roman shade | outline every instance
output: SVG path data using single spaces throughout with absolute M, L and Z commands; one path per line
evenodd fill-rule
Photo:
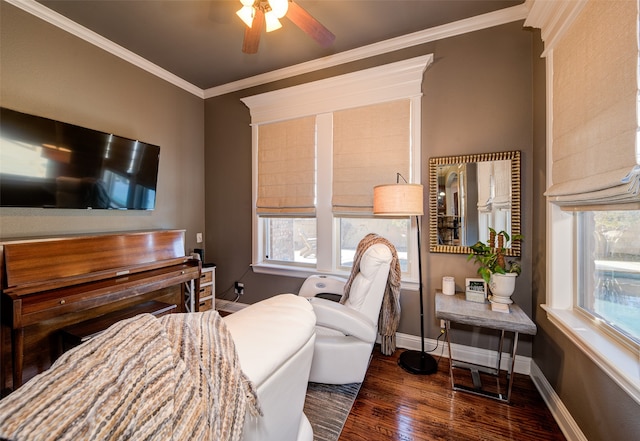
M 638 1 L 589 1 L 575 22 L 554 50 L 553 111 L 552 184 L 546 194 L 550 200 L 566 209 L 599 209 L 632 203 L 640 204 L 640 154 L 638 140 Z
M 409 178 L 411 154 L 411 110 L 409 98 L 384 103 L 338 111 L 333 113 L 333 185 L 332 204 L 334 213 L 373 213 L 373 187 L 382 183 L 393 183 L 398 172 Z
M 315 116 L 310 116 L 291 120 L 260 125 L 258 129 L 258 191 L 256 207 L 258 214 L 265 215 L 307 215 L 315 213 L 315 184 L 316 180 L 315 139 Z

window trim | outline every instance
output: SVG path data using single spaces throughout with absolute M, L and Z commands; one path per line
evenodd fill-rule
M 292 265 L 281 265 L 263 262 L 262 225 L 256 211 L 258 154 L 258 125 L 316 114 L 318 142 L 332 138 L 332 130 L 326 128 L 334 111 L 403 99 L 411 100 L 411 171 L 410 182 L 421 182 L 421 112 L 422 82 L 425 70 L 434 61 L 433 53 L 423 56 L 342 75 L 243 98 L 240 100 L 250 108 L 252 131 L 252 266 L 254 272 L 293 277 L 306 277 L 312 274 L 328 274 L 344 276 L 349 274 L 338 270 L 333 252 L 326 254 L 319 250 L 317 268 L 305 268 Z M 334 223 L 326 219 L 333 216 L 331 209 L 331 194 L 322 193 L 319 185 L 317 199 L 318 236 L 331 237 L 331 244 L 335 243 Z M 418 265 L 411 265 L 411 273 L 408 279 L 403 281 L 403 289 L 418 289 Z M 416 224 L 412 218 L 411 261 L 417 262 Z M 331 154 L 318 152 L 318 161 L 331 161 Z M 328 211 L 323 209 L 328 203 Z
M 406 98 L 420 97 L 424 70 L 433 62 L 433 53 L 418 57 L 299 85 L 242 98 L 242 102 L 249 107 L 251 115 L 251 124 L 254 128 L 258 124 L 273 122 L 305 116 L 322 114 L 349 108 L 376 104 Z

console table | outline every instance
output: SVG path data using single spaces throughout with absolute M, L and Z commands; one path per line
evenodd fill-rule
M 453 296 L 444 294 L 440 291 L 436 291 L 436 304 L 435 309 L 437 318 L 445 321 L 446 331 L 446 338 L 449 351 L 451 385 L 453 390 L 464 391 L 492 398 L 504 402 L 510 402 L 513 380 L 513 373 L 519 333 L 535 335 L 537 331 L 536 325 L 515 303 L 510 305 L 510 313 L 492 311 L 490 303 L 478 303 L 466 301 L 463 293 L 457 293 Z M 485 366 L 469 363 L 454 359 L 451 349 L 451 322 L 497 330 L 501 332 L 498 348 L 497 363 L 495 367 Z M 500 374 L 500 368 L 505 332 L 513 332 L 513 338 L 510 364 L 507 373 L 508 382 L 506 394 L 501 391 L 499 378 Z M 498 377 L 498 392 L 484 391 L 480 378 L 480 371 Z M 470 370 L 474 387 L 469 387 L 455 382 L 454 373 L 455 368 Z
M 2 308 L 0 342 L 0 388 L 7 389 L 7 365 L 11 366 L 11 386 L 14 390 L 23 384 L 23 368 L 30 367 L 29 377 L 44 370 L 53 362 L 58 352 L 54 346 L 61 329 L 91 319 L 133 307 L 144 302 L 155 301 L 178 306 L 179 311 L 184 311 L 184 283 L 194 280 L 199 291 L 200 273 L 200 262 L 185 256 L 184 230 L 161 230 L 153 231 L 54 237 L 39 239 L 13 240 L 0 242 L 0 280 Z

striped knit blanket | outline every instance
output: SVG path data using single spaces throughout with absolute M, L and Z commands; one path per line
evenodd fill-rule
M 64 354 L 48 370 L 34 378 L 0 402 L 0 438 L 12 440 L 169 440 L 241 440 L 246 408 L 256 415 L 261 414 L 254 389 L 241 370 L 233 342 L 222 320 L 216 311 L 192 314 L 171 314 L 158 319 L 147 313 L 115 324 L 102 334 Z
M 374 233 L 369 233 L 361 240 L 357 246 L 351 273 L 344 287 L 344 294 L 340 302 L 343 303 L 347 300 L 352 283 L 360 270 L 360 260 L 368 248 L 373 245 L 380 243 L 386 245 L 390 250 L 392 254 L 392 258 L 378 321 L 378 332 L 381 338 L 381 353 L 388 356 L 393 354 L 396 348 L 395 335 L 399 325 L 401 310 L 400 303 L 401 269 L 395 246 L 385 238 Z

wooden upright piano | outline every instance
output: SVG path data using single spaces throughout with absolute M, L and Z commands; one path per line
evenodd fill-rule
M 156 231 L 58 237 L 42 239 L 14 240 L 0 243 L 1 284 L 2 290 L 1 338 L 2 348 L 0 355 L 2 391 L 15 390 L 25 381 L 48 368 L 60 353 L 59 330 L 77 323 L 153 300 L 177 305 L 180 312 L 185 312 L 185 283 L 193 280 L 199 292 L 200 262 L 185 256 L 184 230 L 162 230 Z

